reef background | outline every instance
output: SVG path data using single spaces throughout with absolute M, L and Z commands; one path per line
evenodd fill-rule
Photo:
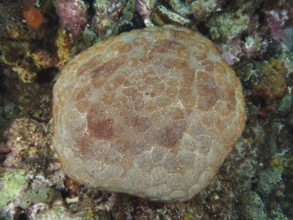
M 293 92 L 293 2 L 282 0 L 238 0 L 234 1 L 224 0 L 119 0 L 38 0 L 0 0 L 0 188 L 0 219 L 185 219 L 293 219 L 293 158 L 292 154 L 293 136 Z M 77 184 L 63 174 L 51 144 L 51 122 L 52 88 L 60 70 L 73 56 L 100 40 L 130 30 L 153 25 L 159 25 L 170 24 L 187 27 L 199 32 L 211 39 L 217 45 L 223 56 L 235 71 L 243 84 L 248 117 L 246 129 L 211 185 L 188 202 L 172 204 L 157 203 L 121 194 L 114 194 L 87 188 Z

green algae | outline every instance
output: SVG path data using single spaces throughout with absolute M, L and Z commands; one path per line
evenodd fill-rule
M 53 199 L 55 196 L 55 192 L 53 189 L 46 187 L 43 188 L 30 190 L 24 194 L 24 195 L 21 199 L 20 206 L 25 209 L 35 203 L 50 203 Z
M 26 177 L 26 171 L 21 169 L 12 169 L 4 172 L 3 175 L 0 180 L 1 187 L 0 194 L 0 209 L 6 207 L 8 203 L 12 202 L 13 201 L 17 198 L 18 198 L 24 188 L 26 188 L 28 181 Z
M 266 197 L 269 196 L 276 191 L 280 184 L 282 180 L 281 175 L 281 173 L 274 171 L 270 169 L 266 169 L 266 170 L 261 171 L 258 176 L 258 180 L 256 186 L 256 190 L 262 197 Z
M 249 21 L 249 17 L 246 15 L 239 12 L 235 12 L 237 13 L 223 13 L 222 15 L 215 17 L 208 21 L 208 25 L 210 29 L 210 33 L 211 37 L 213 40 L 217 40 L 226 41 L 233 38 L 244 31 L 248 28 Z
M 251 220 L 258 220 L 262 219 L 263 220 L 267 219 L 266 212 L 265 214 L 264 208 L 264 204 L 261 198 L 257 193 L 252 191 L 249 194 L 245 196 L 244 201 L 242 212 L 244 219 Z

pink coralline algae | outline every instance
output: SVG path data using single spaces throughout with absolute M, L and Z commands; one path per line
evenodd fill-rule
M 81 0 L 57 0 L 56 3 L 56 10 L 59 17 L 63 26 L 71 31 L 71 32 L 74 36 L 78 36 L 83 29 L 86 25 L 87 21 L 87 13 L 86 13 L 88 6 Z

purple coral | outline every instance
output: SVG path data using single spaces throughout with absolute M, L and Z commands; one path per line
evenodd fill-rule
M 154 0 L 138 0 L 135 6 L 136 10 L 143 19 L 145 25 L 148 26 L 153 26 L 153 24 L 150 18 L 151 13 L 154 6 L 155 2 Z
M 288 12 L 287 10 L 283 10 L 279 12 L 275 10 L 270 10 L 272 11 L 266 11 L 265 14 L 265 20 L 270 29 L 270 34 L 273 40 L 279 41 L 282 40 L 284 36 L 283 35 L 281 28 L 285 23 L 288 18 Z
M 230 39 L 227 43 L 223 44 L 219 44 L 218 46 L 222 54 L 222 56 L 226 61 L 229 65 L 233 65 L 238 62 L 240 61 L 241 56 L 243 56 L 243 54 L 241 46 L 241 40 L 238 38 L 237 37 Z
M 56 10 L 59 17 L 63 26 L 71 31 L 71 32 L 74 36 L 78 36 L 85 26 L 87 22 L 87 13 L 86 13 L 88 6 L 81 0 L 57 0 L 56 3 Z

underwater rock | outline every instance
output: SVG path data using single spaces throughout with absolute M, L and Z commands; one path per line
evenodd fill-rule
M 211 181 L 235 142 L 243 131 L 246 119 L 242 87 L 234 72 L 226 63 L 211 41 L 199 34 L 185 28 L 177 28 L 173 26 L 151 27 L 140 30 L 136 30 L 99 42 L 70 61 L 63 69 L 53 91 L 53 144 L 58 154 L 62 167 L 67 175 L 79 183 L 109 191 L 122 192 L 159 201 L 183 201 L 191 198 L 206 187 Z

